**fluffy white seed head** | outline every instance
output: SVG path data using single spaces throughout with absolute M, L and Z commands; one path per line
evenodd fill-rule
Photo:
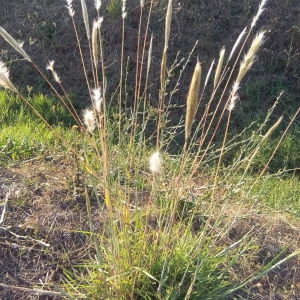
M 52 75 L 53 75 L 54 80 L 60 84 L 61 84 L 61 80 L 57 73 L 54 69 L 54 60 L 52 60 L 48 62 L 48 65 L 46 65 L 46 69 L 50 71 L 51 71 Z
M 254 28 L 257 23 L 258 19 L 259 19 L 265 9 L 264 8 L 265 4 L 266 6 L 267 0 L 262 0 L 260 4 L 257 12 L 253 19 L 251 24 L 251 28 Z
M 220 78 L 221 73 L 224 59 L 225 53 L 225 48 L 224 45 L 220 52 L 219 57 L 219 58 L 215 74 L 214 81 L 214 88 L 218 85 Z
M 61 84 L 61 80 L 57 73 L 55 71 L 53 72 L 52 72 L 54 80 L 58 83 Z
M 95 115 L 93 110 L 88 108 L 89 109 L 84 110 L 83 116 L 83 120 L 86 127 L 89 132 L 91 133 L 95 130 L 96 126 L 96 120 Z
M 46 69 L 52 71 L 53 73 L 54 69 L 54 65 L 55 61 L 53 60 L 51 60 L 51 62 L 50 60 L 46 66 Z
M 103 17 L 100 17 L 98 18 L 93 21 L 93 28 L 96 27 L 94 28 L 98 30 L 100 29 L 104 19 Z
M 1 86 L 6 89 L 9 89 L 15 92 L 17 92 L 17 90 L 16 88 L 12 83 L 9 78 L 9 70 L 4 63 L 0 61 L 0 86 Z
M 95 8 L 97 11 L 98 13 L 101 7 L 102 1 L 100 0 L 95 0 L 94 3 Z
M 125 19 L 127 15 L 126 8 L 126 0 L 122 0 L 122 18 Z
M 154 174 L 159 174 L 161 171 L 161 159 L 159 151 L 156 151 L 150 156 L 149 161 L 149 167 L 150 171 Z
M 24 43 L 24 41 L 19 41 L 21 40 L 17 41 L 21 49 L 22 47 L 23 49 Z
M 66 0 L 67 4 L 66 6 L 68 10 L 68 12 L 71 18 L 72 17 L 75 15 L 75 12 L 72 5 L 73 4 L 73 0 Z
M 240 83 L 236 81 L 233 85 L 232 90 L 230 95 L 230 99 L 227 107 L 227 109 L 230 113 L 235 107 L 236 103 L 239 98 L 237 91 L 238 91 L 240 84 Z

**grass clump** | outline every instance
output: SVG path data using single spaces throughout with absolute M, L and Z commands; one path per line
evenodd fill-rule
M 182 88 L 180 79 L 192 57 L 192 51 L 187 59 L 177 59 L 172 66 L 168 60 L 169 41 L 172 25 L 173 0 L 168 0 L 166 10 L 164 44 L 161 56 L 159 79 L 159 88 L 151 84 L 149 75 L 152 69 L 153 36 L 150 31 L 151 16 L 157 1 L 140 2 L 138 6 L 140 14 L 137 33 L 136 55 L 134 81 L 128 81 L 128 75 L 132 70 L 126 60 L 126 23 L 130 16 L 126 1 L 121 1 L 120 11 L 122 38 L 121 57 L 116 86 L 111 94 L 108 83 L 102 22 L 99 0 L 95 2 L 94 23 L 90 30 L 88 8 L 84 0 L 81 3 L 87 46 L 85 53 L 74 16 L 80 12 L 73 7 L 73 0 L 67 0 L 67 9 L 73 26 L 87 91 L 91 101 L 81 116 L 75 108 L 54 66 L 54 60 L 47 65 L 51 79 L 34 62 L 17 42 L 4 29 L 0 30 L 2 36 L 46 81 L 54 93 L 54 100 L 40 96 L 28 100 L 10 80 L 7 67 L 1 62 L 1 85 L 17 94 L 10 104 L 18 113 L 4 121 L 28 124 L 32 120 L 45 128 L 73 155 L 76 165 L 85 176 L 83 182 L 88 223 L 88 228 L 85 232 L 93 249 L 93 258 L 65 271 L 65 291 L 70 298 L 104 299 L 225 299 L 234 295 L 254 281 L 299 254 L 299 248 L 287 256 L 281 250 L 267 263 L 236 275 L 236 270 L 248 260 L 250 265 L 256 254 L 258 242 L 250 225 L 240 236 L 229 235 L 243 211 L 242 203 L 246 201 L 265 177 L 267 169 L 298 113 L 294 113 L 268 159 L 254 178 L 248 176 L 253 170 L 253 164 L 280 124 L 282 117 L 270 123 L 271 109 L 260 129 L 265 129 L 251 138 L 241 141 L 238 136 L 231 137 L 230 133 L 232 116 L 235 112 L 241 82 L 252 67 L 265 37 L 265 30 L 254 35 L 257 21 L 265 9 L 266 1 L 262 1 L 257 12 L 249 26 L 240 34 L 229 55 L 222 48 L 216 70 L 212 62 L 204 80 L 201 80 L 202 70 L 199 60 L 192 76 L 185 110 L 177 120 L 171 119 L 174 109 L 182 111 L 181 105 L 173 106 L 172 98 L 177 89 Z M 76 122 L 79 132 L 75 134 L 76 143 L 55 126 L 60 123 L 68 126 L 72 123 L 67 114 Z M 239 147 L 242 151 L 233 162 L 228 163 L 225 156 L 235 147 Z M 233 200 L 238 199 L 241 207 L 230 213 Z M 115 1 L 109 1 L 108 9 L 115 14 Z M 177 143 L 178 152 L 171 154 L 172 145 Z M 180 71 L 174 82 L 172 77 L 178 67 Z M 184 143 L 180 143 L 178 136 L 184 136 Z M 98 212 L 100 216 L 98 222 L 93 221 Z M 198 119 L 197 111 L 201 108 L 202 114 Z M 24 112 L 23 107 L 30 109 L 31 113 Z
M 290 214 L 293 217 L 299 218 L 299 211 L 300 207 L 299 196 L 300 191 L 299 188 L 299 181 L 297 177 L 291 177 L 285 178 L 279 175 L 274 175 L 269 178 L 265 178 L 255 185 L 251 194 L 258 198 L 260 203 L 278 212 Z
M 60 103 L 51 98 L 39 94 L 29 98 L 30 103 L 35 106 L 37 110 L 43 112 L 44 118 L 50 124 L 56 127 L 50 130 L 48 126 L 30 110 L 26 104 L 17 97 L 6 91 L 0 91 L 0 131 L 1 133 L 0 138 L 1 160 L 4 164 L 7 159 L 23 159 L 38 156 L 46 152 L 51 148 L 61 150 L 65 148 L 57 139 L 57 135 L 64 135 L 68 140 L 72 140 L 76 134 L 76 130 L 65 130 L 74 123 L 73 119 L 69 117 L 65 110 Z

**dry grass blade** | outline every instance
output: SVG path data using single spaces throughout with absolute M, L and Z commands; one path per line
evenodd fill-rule
M 0 226 L 4 221 L 6 212 L 8 201 L 8 200 L 10 196 L 11 191 L 9 190 L 6 194 L 4 199 L 4 203 L 3 201 L 1 205 L 3 207 L 2 212 L 0 218 Z
M 40 289 L 32 288 L 28 288 L 16 286 L 0 283 L 0 287 L 8 289 L 18 290 L 23 292 L 26 293 L 33 294 L 41 296 L 54 296 L 54 297 L 58 296 L 62 296 L 62 293 L 53 291 L 49 291 Z
M 150 44 L 148 52 L 147 68 L 147 74 L 149 74 L 151 63 L 152 55 L 153 39 L 153 35 L 151 35 Z
M 206 78 L 204 83 L 204 87 L 206 87 L 210 78 L 211 72 L 212 74 L 213 67 L 215 63 L 215 60 L 213 60 L 207 73 Z
M 28 55 L 23 49 L 17 41 L 2 27 L 0 25 L 0 33 L 3 38 L 18 52 L 27 60 L 30 62 L 32 61 L 30 57 Z
M 187 141 L 191 133 L 192 123 L 194 119 L 197 109 L 200 89 L 201 75 L 202 71 L 201 64 L 199 61 L 197 61 L 193 75 L 190 86 L 187 98 L 187 109 L 186 113 L 185 132 L 185 141 Z

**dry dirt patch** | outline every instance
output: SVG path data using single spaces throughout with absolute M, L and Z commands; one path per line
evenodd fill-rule
M 90 251 L 86 236 L 78 231 L 89 229 L 84 200 L 77 194 L 75 198 L 73 181 L 76 175 L 71 164 L 62 157 L 58 159 L 51 158 L 50 161 L 40 160 L 34 160 L 22 163 L 18 163 L 11 167 L 0 169 L 0 196 L 2 201 L 9 192 L 5 217 L 0 229 L 0 283 L 20 287 L 37 287 L 45 289 L 56 289 L 57 284 L 61 282 L 62 268 L 67 268 L 85 259 Z M 29 299 L 28 292 L 0 287 L 0 299 Z M 95 208 L 94 215 L 95 224 L 99 223 L 99 209 Z

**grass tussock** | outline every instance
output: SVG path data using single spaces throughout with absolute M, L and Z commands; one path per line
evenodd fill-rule
M 15 97 L 3 92 L 2 109 L 7 129 L 13 123 L 26 126 L 32 122 L 52 134 L 51 139 L 69 151 L 79 174 L 83 174 L 75 188 L 80 186 L 86 214 L 85 221 L 87 225 L 83 232 L 90 248 L 88 255 L 77 264 L 63 270 L 63 281 L 60 286 L 61 294 L 71 298 L 104 299 L 227 299 L 249 293 L 251 285 L 261 278 L 299 255 L 299 248 L 287 252 L 283 249 L 271 255 L 271 259 L 256 264 L 254 269 L 249 267 L 254 261 L 261 243 L 255 234 L 258 228 L 248 225 L 234 235 L 239 220 L 244 218 L 251 203 L 250 199 L 264 190 L 258 190 L 263 182 L 268 187 L 267 169 L 300 110 L 294 112 L 280 138 L 273 146 L 273 151 L 267 162 L 258 170 L 254 168 L 255 161 L 280 125 L 282 116 L 271 126 L 272 107 L 259 128 L 253 131 L 251 127 L 235 135 L 230 133 L 232 117 L 238 104 L 239 89 L 247 73 L 251 71 L 265 38 L 265 31 L 256 32 L 256 25 L 268 2 L 262 1 L 252 21 L 237 38 L 227 58 L 225 48 L 221 49 L 216 69 L 212 62 L 202 83 L 202 65 L 197 60 L 186 98 L 185 109 L 178 105 L 174 107 L 172 96 L 182 87 L 181 78 L 189 63 L 193 63 L 193 48 L 188 57 L 169 62 L 168 52 L 173 23 L 172 15 L 174 8 L 172 0 L 167 0 L 165 13 L 164 44 L 160 57 L 159 86 L 151 83 L 149 75 L 152 70 L 155 32 L 151 32 L 151 20 L 156 1 L 140 1 L 136 49 L 135 68 L 126 56 L 126 38 L 127 22 L 131 15 L 125 0 L 120 2 L 121 33 L 120 63 L 113 91 L 107 87 L 111 76 L 105 54 L 101 1 L 95 1 L 92 16 L 95 20 L 90 29 L 91 9 L 84 0 L 80 2 L 85 34 L 84 40 L 87 44 L 83 47 L 81 33 L 77 25 L 75 16 L 80 13 L 71 0 L 67 0 L 66 7 L 74 33 L 89 102 L 81 113 L 77 111 L 69 92 L 64 87 L 59 73 L 51 60 L 45 68 L 51 73 L 51 79 L 26 53 L 18 42 L 1 27 L 0 34 L 32 67 L 45 81 L 53 92 L 53 98 L 39 97 L 28 98 L 19 87 L 10 80 L 8 67 L 4 63 L 0 63 L 0 85 L 14 93 Z M 134 71 L 134 80 L 129 80 L 128 74 Z M 73 128 L 68 130 L 60 129 L 62 125 Z M 73 196 L 75 203 L 80 198 Z

